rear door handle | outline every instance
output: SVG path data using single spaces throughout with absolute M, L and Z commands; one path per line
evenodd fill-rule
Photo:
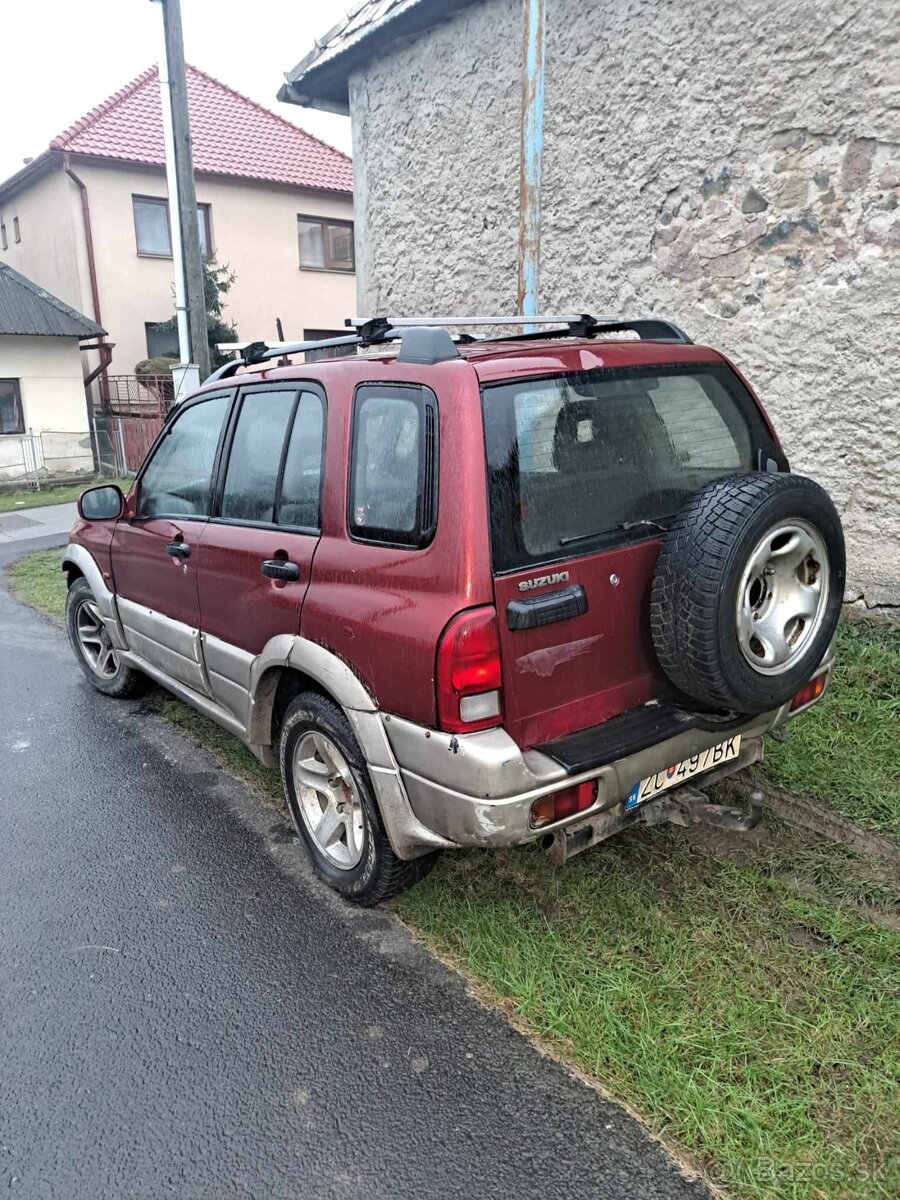
M 300 569 L 297 563 L 281 559 L 262 560 L 261 567 L 262 574 L 273 579 L 283 581 L 295 581 L 299 579 Z
M 166 543 L 166 552 L 172 557 L 185 559 L 189 557 L 190 553 L 190 548 L 188 544 L 180 540 L 174 540 Z
M 588 608 L 585 590 L 579 583 L 570 586 L 523 599 L 518 599 L 508 602 L 506 610 L 509 631 L 517 631 L 537 628 L 584 614 Z

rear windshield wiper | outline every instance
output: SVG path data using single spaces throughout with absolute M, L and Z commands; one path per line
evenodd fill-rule
M 564 546 L 593 538 L 620 530 L 625 531 L 645 527 L 656 529 L 667 533 L 668 527 L 659 521 L 647 519 L 625 521 L 611 529 L 598 530 L 577 535 L 565 536 L 559 539 L 559 545 Z

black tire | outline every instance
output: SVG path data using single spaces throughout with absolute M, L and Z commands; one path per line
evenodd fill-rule
M 827 650 L 839 618 L 845 583 L 845 547 L 839 515 L 827 493 L 813 481 L 798 475 L 756 472 L 725 477 L 699 490 L 677 515 L 664 540 L 651 590 L 651 627 L 656 654 L 667 677 L 682 693 L 704 704 L 741 713 L 758 713 L 784 704 L 807 682 Z M 762 646 L 757 662 L 748 660 L 747 625 L 765 616 L 767 604 L 773 622 L 779 621 L 775 590 L 767 597 L 765 582 L 752 582 L 751 559 L 768 534 L 794 521 L 800 529 L 811 530 L 825 552 L 800 563 L 795 573 L 805 587 L 819 579 L 821 601 L 813 619 L 793 618 L 783 642 L 789 651 L 782 666 L 764 667 Z M 820 567 L 816 570 L 817 557 L 827 557 L 827 587 Z M 780 569 L 767 566 L 762 574 L 778 576 Z M 743 618 L 738 610 L 739 595 L 746 605 Z
M 116 698 L 131 698 L 144 693 L 151 682 L 140 672 L 119 662 L 114 672 L 109 674 L 100 673 L 91 662 L 79 636 L 78 627 L 79 613 L 86 604 L 97 604 L 86 578 L 80 577 L 72 583 L 67 595 L 65 614 L 69 639 L 81 669 L 94 688 L 105 695 Z
M 297 831 L 305 846 L 315 870 L 330 886 L 347 898 L 361 905 L 371 906 L 385 900 L 420 881 L 430 872 L 437 858 L 436 851 L 412 860 L 400 860 L 390 845 L 372 789 L 365 761 L 349 722 L 337 704 L 317 693 L 307 692 L 294 697 L 286 711 L 280 728 L 279 757 L 283 790 Z M 304 809 L 298 798 L 293 766 L 295 748 L 304 736 L 313 733 L 322 735 L 336 746 L 350 770 L 355 796 L 362 811 L 362 854 L 357 864 L 347 869 L 337 866 L 323 853 L 304 817 Z

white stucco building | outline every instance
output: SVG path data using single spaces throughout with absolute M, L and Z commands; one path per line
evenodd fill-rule
M 100 326 L 0 261 L 0 482 L 92 473 L 94 466 L 82 365 L 82 346 L 94 344 L 105 332 Z
M 0 258 L 109 329 L 109 375 L 131 375 L 138 361 L 157 355 L 178 355 L 176 333 L 156 328 L 174 315 L 173 267 L 158 70 L 150 68 L 54 139 L 48 148 L 0 185 Z M 187 84 L 202 252 L 234 273 L 235 280 L 225 299 L 225 316 L 246 340 L 275 339 L 277 317 L 289 339 L 342 330 L 344 318 L 355 312 L 355 272 L 351 161 L 347 156 L 199 70 L 188 65 Z M 86 372 L 102 364 L 96 351 L 85 360 Z

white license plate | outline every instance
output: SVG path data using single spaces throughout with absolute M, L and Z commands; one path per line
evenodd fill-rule
M 636 783 L 629 793 L 625 803 L 626 812 L 663 792 L 677 786 L 702 773 L 737 757 L 740 751 L 741 735 L 736 735 L 727 740 L 660 771 Z

